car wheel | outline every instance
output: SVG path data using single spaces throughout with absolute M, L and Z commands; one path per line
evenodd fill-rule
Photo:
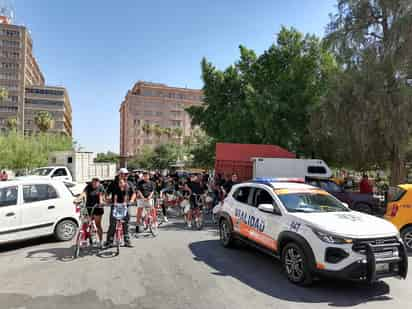
M 361 203 L 357 203 L 359 204 L 354 205 L 353 210 L 364 213 L 368 214 L 372 214 L 372 210 L 370 206 L 367 204 Z
M 401 237 L 403 241 L 408 252 L 412 252 L 412 226 L 408 226 L 410 227 L 407 227 L 401 231 Z
M 294 243 L 289 243 L 282 249 L 282 263 L 285 271 L 289 280 L 290 281 L 295 284 L 304 286 L 309 285 L 313 282 L 313 278 L 308 266 L 308 260 L 302 248 L 298 245 Z
M 55 237 L 60 241 L 68 241 L 73 239 L 76 234 L 77 229 L 77 225 L 74 221 L 70 220 L 64 220 L 60 222 L 59 222 L 55 229 Z
M 223 218 L 220 222 L 219 227 L 219 232 L 220 240 L 223 246 L 226 247 L 231 247 L 233 244 L 233 234 L 231 225 L 228 220 L 224 219 Z

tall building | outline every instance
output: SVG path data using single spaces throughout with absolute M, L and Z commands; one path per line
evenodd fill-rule
M 202 104 L 202 91 L 192 89 L 172 87 L 162 84 L 139 81 L 134 86 L 127 94 L 120 108 L 120 152 L 121 156 L 126 157 L 131 156 L 139 152 L 145 145 L 154 146 L 167 141 L 181 142 L 185 136 L 190 136 L 192 131 L 191 120 L 185 109 L 191 106 L 198 106 Z M 169 134 L 160 134 L 153 129 L 157 127 L 164 129 L 169 128 Z
M 39 130 L 35 124 L 34 119 L 38 111 L 48 111 L 51 115 L 53 119 L 52 127 L 51 127 L 50 132 L 59 133 L 63 133 L 69 136 L 72 136 L 72 113 L 70 101 L 68 94 L 65 88 L 61 87 L 43 86 L 28 86 L 25 90 L 25 103 L 24 128 L 26 135 Z
M 0 130 L 5 130 L 7 126 L 7 120 L 10 118 L 16 118 L 18 123 L 18 129 L 24 132 L 31 132 L 33 129 L 32 125 L 25 129 L 26 124 L 33 120 L 30 117 L 26 120 L 25 114 L 31 115 L 34 110 L 41 111 L 47 111 L 53 114 L 55 111 L 55 106 L 45 104 L 41 105 L 37 105 L 37 108 L 32 108 L 35 103 L 29 104 L 26 109 L 26 96 L 32 98 L 37 95 L 33 93 L 26 93 L 26 89 L 36 89 L 31 87 L 35 86 L 39 89 L 50 89 L 54 87 L 45 87 L 45 78 L 33 54 L 33 43 L 29 31 L 26 27 L 17 25 L 10 24 L 10 19 L 6 16 L 0 16 L 0 87 L 7 90 L 8 96 L 0 104 Z M 61 95 L 68 99 L 65 104 L 70 114 L 70 124 L 67 125 L 68 129 L 61 132 L 71 135 L 71 108 L 66 91 L 64 90 L 65 94 Z M 55 123 L 59 124 L 60 121 L 56 119 Z M 54 131 L 61 131 L 56 128 Z

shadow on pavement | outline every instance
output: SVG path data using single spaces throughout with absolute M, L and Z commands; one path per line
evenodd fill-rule
M 69 247 L 49 248 L 35 250 L 28 252 L 26 258 L 39 260 L 40 261 L 57 261 L 66 262 L 73 261 L 74 259 L 74 254 L 75 250 L 74 245 L 73 245 Z
M 240 247 L 232 249 L 227 249 L 222 247 L 217 239 L 197 242 L 191 243 L 189 247 L 193 254 L 196 261 L 205 263 L 217 271 L 211 273 L 217 276 L 230 276 L 258 291 L 279 299 L 295 302 L 320 303 L 326 303 L 330 306 L 341 307 L 345 307 L 352 306 L 374 301 L 383 301 L 392 299 L 389 295 L 390 289 L 388 285 L 382 281 L 369 285 L 357 283 L 337 281 L 316 281 L 313 286 L 304 288 L 291 284 L 283 273 L 281 264 L 273 258 L 253 249 Z
M 53 237 L 49 236 L 45 236 L 45 237 L 36 238 L 27 240 L 19 241 L 14 242 L 1 245 L 0 246 L 0 253 L 5 253 L 18 250 L 37 246 L 45 244 L 50 244 L 57 243 L 57 242 Z

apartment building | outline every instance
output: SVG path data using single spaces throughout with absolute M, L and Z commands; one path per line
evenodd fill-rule
M 25 88 L 25 101 L 24 130 L 26 134 L 30 134 L 39 130 L 38 129 L 35 123 L 34 118 L 39 111 L 48 111 L 51 115 L 53 119 L 52 126 L 49 132 L 59 133 L 63 133 L 69 136 L 72 136 L 72 111 L 69 97 L 66 89 L 62 87 L 42 86 L 30 86 Z
M 134 86 L 127 94 L 120 108 L 120 152 L 121 156 L 126 157 L 131 156 L 137 153 L 146 145 L 154 147 L 155 146 L 168 141 L 177 142 L 181 142 L 185 136 L 190 136 L 192 132 L 192 128 L 190 116 L 185 110 L 191 106 L 198 106 L 202 104 L 202 91 L 193 89 L 170 87 L 164 84 L 139 81 Z M 155 130 L 152 128 L 162 128 L 164 133 L 168 128 L 169 134 L 158 134 L 159 130 Z
M 29 30 L 23 26 L 10 24 L 10 19 L 6 16 L 0 16 L 0 87 L 7 91 L 8 97 L 3 100 L 0 105 L 0 131 L 6 130 L 8 118 L 16 118 L 18 123 L 18 129 L 23 132 L 32 132 L 34 127 L 30 126 L 26 130 L 25 126 L 32 121 L 32 114 L 34 110 L 41 111 L 47 111 L 53 114 L 56 108 L 46 104 L 39 104 L 35 110 L 31 104 L 26 109 L 26 96 L 32 97 L 36 95 L 32 92 L 26 93 L 26 90 L 33 91 L 36 89 L 46 89 L 53 90 L 52 87 L 45 86 L 45 79 L 33 53 L 33 42 Z M 67 118 L 70 122 L 62 133 L 71 134 L 71 109 L 66 90 L 64 90 L 65 103 L 64 105 L 69 116 Z M 60 126 L 60 120 L 56 120 L 56 124 Z M 27 111 L 29 119 L 24 118 Z

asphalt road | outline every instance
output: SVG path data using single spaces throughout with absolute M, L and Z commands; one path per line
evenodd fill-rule
M 352 307 L 373 308 L 412 308 L 412 277 L 406 280 L 390 279 L 379 282 L 371 286 L 331 281 L 322 281 L 309 288 L 296 287 L 288 282 L 281 270 L 280 264 L 275 260 L 250 248 L 225 249 L 220 246 L 216 231 L 211 225 L 200 231 L 191 231 L 185 230 L 181 221 L 175 220 L 162 228 L 157 238 L 144 234 L 133 240 L 134 248 L 122 248 L 120 256 L 113 257 L 109 249 L 97 255 L 91 252 L 76 260 L 72 259 L 73 251 L 71 243 L 57 243 L 47 239 L 26 242 L 0 247 L 0 308 L 4 309 L 93 308 L 105 309 L 154 308 L 180 309 L 187 308 L 248 308 L 300 308 Z

